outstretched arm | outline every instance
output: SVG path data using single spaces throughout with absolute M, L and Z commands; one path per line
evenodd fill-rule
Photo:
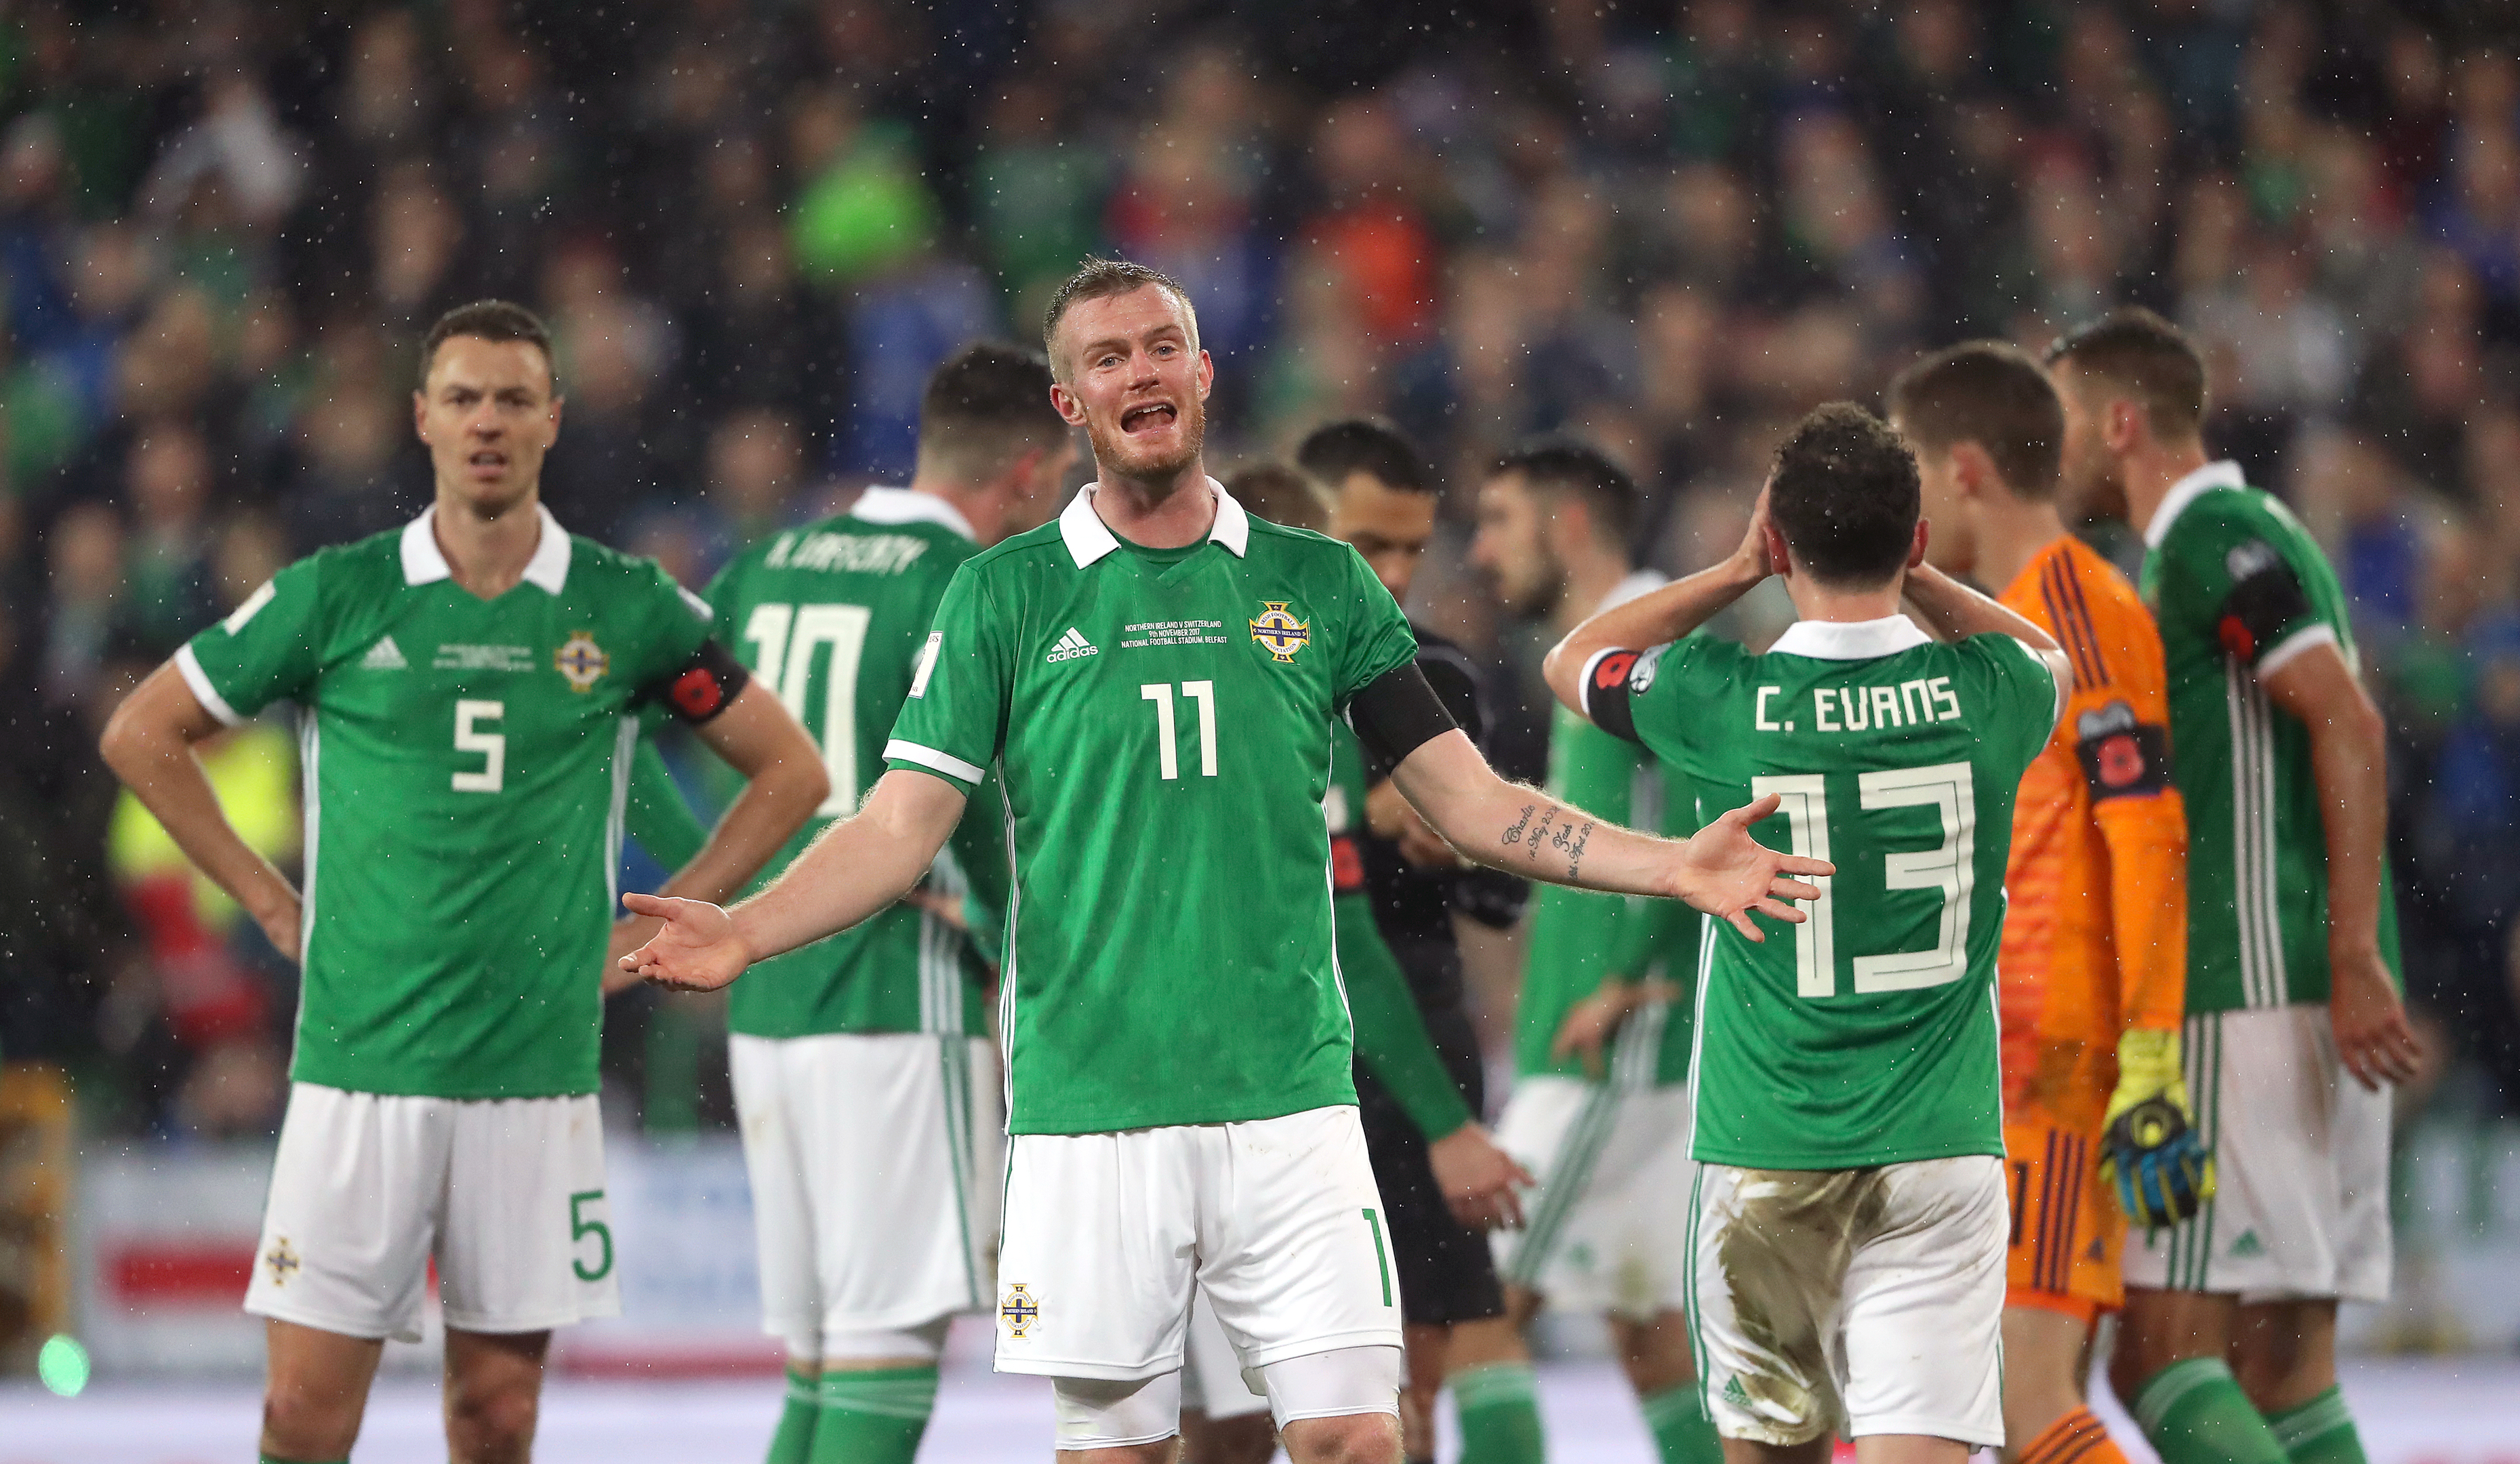
M 115 710 L 102 737 L 100 750 L 107 763 L 158 820 L 188 858 L 255 919 L 278 952 L 293 959 L 298 954 L 300 908 L 298 894 L 272 863 L 250 847 L 230 823 L 194 750 L 195 744 L 218 733 L 222 728 L 170 662 L 159 667 Z
M 1506 781 L 1491 769 L 1458 729 L 1421 744 L 1398 765 L 1393 778 L 1414 806 L 1466 858 L 1517 875 L 1586 889 L 1680 899 L 1730 921 L 1750 940 L 1764 940 L 1748 911 L 1798 924 L 1806 915 L 1781 902 L 1818 898 L 1819 889 L 1789 876 L 1832 874 L 1833 865 L 1767 850 L 1748 834 L 1748 825 L 1774 814 L 1779 800 L 1773 795 L 1727 814 L 1687 841 L 1658 838 L 1599 821 L 1534 788 Z
M 713 990 L 729 984 L 752 961 L 792 950 L 862 921 L 899 900 L 922 878 L 959 821 L 967 799 L 953 783 L 924 773 L 896 770 L 882 776 L 856 816 L 830 825 L 775 882 L 731 910 L 695 900 L 627 895 L 623 903 L 636 913 L 662 917 L 663 927 L 647 944 L 621 958 L 622 970 L 678 990 Z

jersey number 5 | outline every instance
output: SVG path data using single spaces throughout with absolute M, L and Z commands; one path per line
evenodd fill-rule
M 1969 914 L 1974 879 L 1974 809 L 1972 770 L 1966 762 L 1866 773 L 1858 777 L 1861 808 L 1868 812 L 1912 807 L 1936 808 L 1944 833 L 1941 845 L 1929 851 L 1884 854 L 1884 886 L 1887 891 L 1936 890 L 1942 897 L 1937 943 L 1929 950 L 1854 956 L 1853 992 L 1860 995 L 1921 989 L 1957 981 L 1966 974 Z M 1829 818 L 1823 778 L 1820 774 L 1760 776 L 1752 780 L 1752 798 L 1778 793 L 1789 827 L 1790 850 L 1795 855 L 1829 861 Z M 1806 905 L 1807 920 L 1794 928 L 1797 995 L 1818 998 L 1837 996 L 1834 916 L 1838 876 L 1812 880 L 1823 890 L 1820 898 Z
M 504 702 L 492 700 L 460 699 L 456 702 L 453 744 L 458 752 L 481 754 L 485 762 L 478 771 L 461 771 L 451 774 L 450 784 L 453 791 L 496 793 L 503 789 L 505 734 L 478 730 L 480 723 L 504 721 Z
M 860 605 L 764 603 L 753 608 L 742 634 L 758 647 L 753 672 L 763 683 L 773 688 L 788 710 L 820 741 L 832 790 L 816 815 L 826 818 L 843 817 L 855 809 L 861 791 L 857 776 L 855 700 L 860 667 L 872 618 L 872 609 Z M 830 650 L 823 704 L 818 717 L 805 703 L 816 650 L 826 645 Z

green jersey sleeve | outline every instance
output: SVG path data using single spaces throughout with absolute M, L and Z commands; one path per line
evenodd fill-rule
M 1342 709 L 1357 692 L 1388 673 L 1415 662 L 1418 644 L 1402 609 L 1360 555 L 1350 547 L 1343 555 L 1350 619 L 1348 633 L 1339 639 L 1334 704 Z
M 1012 625 L 976 560 L 958 569 L 939 605 L 892 734 L 883 750 L 886 767 L 923 771 L 950 780 L 968 796 L 977 788 L 1002 746 L 1014 669 L 1011 649 L 1017 627 Z
M 645 851 L 668 871 L 678 870 L 690 863 L 707 842 L 708 830 L 697 817 L 672 776 L 652 737 L 662 714 L 652 710 L 643 720 L 643 733 L 635 750 L 625 813 L 628 833 Z
M 175 660 L 181 675 L 203 707 L 225 725 L 235 726 L 275 701 L 304 699 L 323 670 L 336 628 L 324 608 L 322 555 L 292 563 L 251 595 L 219 623 L 201 632 L 177 651 Z
M 1701 918 L 1696 910 L 1677 900 L 1636 898 L 1619 928 L 1608 960 L 1607 975 L 1632 982 L 1659 972 L 1663 979 L 1685 986 L 1693 981 Z
M 2315 643 L 2339 644 L 2351 634 L 2348 627 L 2321 612 L 2308 586 L 2327 571 L 2303 560 L 2316 553 L 2306 532 L 2277 502 L 2257 494 L 2216 493 L 2189 509 L 2163 546 L 2163 578 L 2183 581 L 2176 602 L 2200 608 L 2212 617 L 2211 633 L 2229 656 L 2266 674 Z
M 1737 643 L 1702 635 L 1638 652 L 1613 652 L 1599 658 L 1585 685 L 1586 712 L 1603 730 L 1649 747 L 1668 750 L 1688 745 L 1688 732 L 1713 700 L 1729 691 L 1742 674 L 1747 654 Z
M 638 558 L 625 566 L 632 580 L 639 626 L 623 656 L 629 681 L 651 700 L 665 700 L 676 677 L 686 672 L 710 638 L 715 615 L 706 601 L 683 589 L 656 561 Z M 676 710 L 682 710 L 681 698 L 675 698 Z
M 1376 930 L 1370 897 L 1361 893 L 1340 895 L 1333 902 L 1337 957 L 1353 1022 L 1356 1055 L 1370 1074 L 1386 1087 L 1428 1141 L 1443 1138 L 1473 1118 L 1437 1052 L 1398 963 Z

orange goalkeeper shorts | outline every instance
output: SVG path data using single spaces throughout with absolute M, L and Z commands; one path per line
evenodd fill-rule
M 2127 1224 L 2110 1187 L 2100 1175 L 2100 1145 L 2095 1128 L 2060 1126 L 2033 1110 L 2006 1124 L 2004 1133 L 2011 1205 L 2006 1306 L 2053 1309 L 2092 1323 L 2101 1311 L 2117 1309 L 2123 1303 L 2121 1252 Z

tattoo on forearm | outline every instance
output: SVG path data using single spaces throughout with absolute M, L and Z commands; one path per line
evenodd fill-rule
M 1536 864 L 1545 857 L 1544 846 L 1552 828 L 1552 821 L 1558 810 L 1543 809 L 1536 823 L 1527 837 L 1526 850 L 1531 860 Z
M 1577 873 L 1595 822 L 1588 821 L 1579 823 L 1574 810 L 1556 805 L 1527 804 L 1521 807 L 1517 820 L 1501 834 L 1501 845 L 1509 848 L 1519 845 L 1535 865 L 1550 857 L 1547 852 L 1552 850 L 1567 861 L 1566 878 L 1572 879 Z

